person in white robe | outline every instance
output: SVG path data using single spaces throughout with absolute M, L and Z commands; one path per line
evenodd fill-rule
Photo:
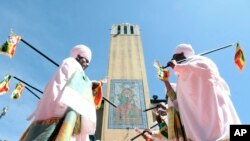
M 55 140 L 88 141 L 90 134 L 95 134 L 96 126 L 96 108 L 93 99 L 92 83 L 84 72 L 84 71 L 88 66 L 91 60 L 92 55 L 91 50 L 86 46 L 81 44 L 72 48 L 69 58 L 64 59 L 55 74 L 46 86 L 44 91 L 43 96 L 39 102 L 37 107 L 35 111 L 29 118 L 29 120 L 33 119 L 32 123 L 23 135 L 20 140 L 24 141 L 35 140 Z M 74 118 L 75 119 L 71 122 L 73 128 L 69 130 L 63 123 L 65 119 L 68 122 Z M 68 110 L 71 114 L 70 116 L 65 116 Z M 68 135 L 69 134 L 66 138 L 66 131 Z
M 230 98 L 230 90 L 228 85 L 225 81 L 221 76 L 215 63 L 210 59 L 204 56 L 195 55 L 195 52 L 190 44 L 179 44 L 174 52 L 172 60 L 167 63 L 173 70 L 177 77 L 176 89 L 178 106 L 181 118 L 185 129 L 186 135 L 188 140 L 197 141 L 206 141 L 225 140 L 229 140 L 229 128 L 231 124 L 241 124 L 241 123 L 233 104 Z

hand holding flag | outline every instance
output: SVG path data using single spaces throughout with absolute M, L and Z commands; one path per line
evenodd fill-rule
M 106 76 L 101 80 L 100 81 L 101 83 L 106 84 L 107 82 L 107 76 Z
M 155 60 L 153 64 L 153 66 L 157 69 L 158 73 L 157 71 L 158 75 L 157 74 L 158 79 L 165 81 L 167 81 L 169 78 L 170 73 L 169 70 L 166 70 L 161 67 L 159 61 L 157 60 Z

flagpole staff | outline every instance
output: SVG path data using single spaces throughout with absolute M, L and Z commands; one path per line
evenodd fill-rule
M 140 136 L 144 134 L 144 132 L 141 133 L 130 139 L 130 141 L 132 141 L 139 137 Z M 151 129 L 160 124 L 157 123 L 153 125 L 149 128 Z
M 48 57 L 38 50 L 23 39 L 21 37 L 21 41 L 27 45 L 38 53 L 44 57 L 52 63 L 58 67 L 60 66 L 54 61 Z M 29 86 L 33 88 L 41 93 L 43 93 L 43 92 L 31 86 L 25 82 L 20 80 L 21 79 L 19 79 L 15 77 L 13 77 L 19 80 Z M 116 108 L 117 108 L 117 106 L 104 97 L 103 98 L 103 99 Z
M 20 79 L 15 76 L 12 77 L 14 78 L 19 81 L 20 81 L 26 85 L 41 93 L 42 94 L 44 93 L 40 90 L 32 86 L 26 82 Z
M 103 99 L 116 108 L 118 107 L 110 101 L 104 97 L 102 97 Z
M 203 56 L 209 54 L 213 52 L 215 52 L 219 50 L 220 50 L 234 46 L 234 45 L 238 43 L 235 43 L 222 47 L 208 51 L 200 54 L 198 55 Z
M 27 87 L 25 86 L 26 89 L 36 97 L 39 99 L 41 98 L 38 96 L 31 90 Z
M 21 37 L 21 41 L 27 45 L 38 53 L 44 57 L 52 63 L 58 67 L 59 67 L 59 65 L 51 59 L 41 52 L 27 42 L 23 39 Z
M 218 48 L 208 51 L 207 51 L 203 53 L 197 55 L 203 56 L 217 51 L 227 48 L 234 46 L 234 45 L 238 43 L 234 43 L 232 44 Z M 176 62 L 179 63 L 186 61 L 186 60 L 190 58 L 186 58 L 187 59 L 184 59 Z M 168 64 L 165 66 L 160 67 L 164 69 L 171 66 Z M 191 58 L 193 57 L 189 57 Z
M 159 106 L 153 106 L 155 107 L 148 108 L 143 111 L 144 112 L 157 108 Z
M 42 94 L 44 93 L 40 90 L 32 86 L 26 82 L 20 79 L 15 76 L 12 77 L 20 81 L 26 85 L 34 89 L 35 90 L 36 90 Z M 116 108 L 118 107 L 110 101 L 104 97 L 102 97 L 103 99 Z M 38 96 L 34 94 L 31 90 L 26 87 L 24 87 L 28 89 L 26 90 L 29 90 L 31 93 L 37 97 L 38 97 Z M 39 99 L 40 99 L 40 98 L 39 97 Z

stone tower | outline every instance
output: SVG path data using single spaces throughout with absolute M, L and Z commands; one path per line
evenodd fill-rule
M 153 122 L 152 112 L 143 112 L 146 107 L 150 107 L 150 98 L 148 84 L 146 74 L 143 51 L 141 39 L 139 26 L 126 23 L 116 24 L 112 26 L 111 31 L 108 71 L 108 77 L 107 90 L 106 97 L 115 104 L 117 105 L 117 109 L 107 103 L 104 104 L 102 127 L 101 141 L 127 141 L 131 138 L 137 135 L 137 134 L 134 130 L 135 127 L 142 129 L 148 128 Z M 144 140 L 141 136 L 135 140 L 140 141 Z

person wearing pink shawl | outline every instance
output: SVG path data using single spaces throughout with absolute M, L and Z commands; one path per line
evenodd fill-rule
M 29 118 L 29 120 L 33 119 L 32 123 L 22 136 L 20 140 L 22 141 L 39 140 L 56 140 L 60 141 L 62 140 L 69 141 L 67 140 L 76 141 L 89 141 L 89 135 L 95 134 L 96 126 L 96 106 L 94 101 L 93 90 L 101 85 L 97 83 L 93 83 L 87 76 L 84 72 L 91 60 L 92 55 L 90 50 L 87 46 L 83 45 L 76 45 L 71 51 L 70 57 L 64 59 L 53 77 L 49 82 L 45 88 L 43 96 L 39 102 L 37 107 L 35 111 Z
M 230 98 L 230 92 L 228 84 L 225 81 L 220 75 L 217 67 L 213 61 L 207 57 L 196 55 L 191 45 L 189 44 L 181 44 L 177 46 L 172 59 L 168 64 L 173 70 L 177 77 L 176 89 L 178 106 L 182 122 L 184 126 L 186 134 L 188 140 L 197 141 L 206 141 L 225 140 L 229 140 L 229 130 L 230 124 L 241 124 L 240 120 Z

